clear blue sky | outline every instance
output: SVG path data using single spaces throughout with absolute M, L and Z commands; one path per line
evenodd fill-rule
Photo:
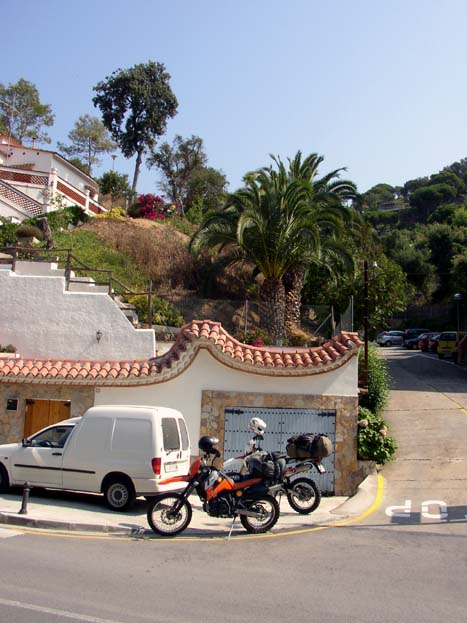
M 337 0 L 325 3 L 320 0 L 41 0 L 3 1 L 2 6 L 3 31 L 0 81 L 5 85 L 24 78 L 37 85 L 42 102 L 51 105 L 56 121 L 50 132 L 53 149 L 57 141 L 67 142 L 67 135 L 81 114 L 100 115 L 92 105 L 93 86 L 117 69 L 152 60 L 163 62 L 171 76 L 171 86 L 179 102 L 179 114 L 169 122 L 165 140 L 171 141 L 175 134 L 200 136 L 204 140 L 210 166 L 224 170 L 233 191 L 238 187 L 245 172 L 269 164 L 269 153 L 286 159 L 300 149 L 303 153 L 317 152 L 326 157 L 320 173 L 347 166 L 347 177 L 356 182 L 361 193 L 380 181 L 394 185 L 438 171 L 446 165 L 467 156 L 467 1 L 461 0 Z M 138 191 L 157 192 L 158 175 L 143 164 Z M 125 160 L 119 153 L 114 168 L 132 178 L 135 159 Z M 113 167 L 110 155 L 95 175 Z

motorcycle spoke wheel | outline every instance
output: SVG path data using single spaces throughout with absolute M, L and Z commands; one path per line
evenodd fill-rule
M 278 520 L 280 512 L 279 506 L 276 500 L 271 495 L 265 495 L 260 498 L 253 500 L 246 506 L 246 510 L 254 512 L 259 514 L 259 517 L 252 517 L 244 515 L 240 515 L 240 521 L 247 532 L 255 534 L 264 533 L 268 531 L 275 525 Z
M 152 530 L 156 533 L 163 536 L 175 536 L 187 528 L 191 521 L 192 515 L 192 509 L 190 503 L 184 499 L 180 508 L 176 512 L 174 508 L 181 503 L 182 496 L 174 493 L 168 493 L 152 499 L 148 506 L 147 515 L 148 522 Z
M 287 497 L 289 504 L 294 511 L 301 514 L 309 514 L 318 508 L 321 500 L 321 492 L 317 484 L 313 480 L 306 478 L 300 478 L 291 482 L 287 492 Z

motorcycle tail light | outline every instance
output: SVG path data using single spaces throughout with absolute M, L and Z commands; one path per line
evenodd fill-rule
M 160 476 L 161 472 L 161 459 L 160 457 L 158 458 L 153 458 L 151 462 L 153 471 L 156 476 Z

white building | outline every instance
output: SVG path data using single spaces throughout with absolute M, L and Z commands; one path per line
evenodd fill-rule
M 12 138 L 0 134 L 0 216 L 17 222 L 56 210 L 60 206 L 77 205 L 90 215 L 97 214 L 106 211 L 98 202 L 98 185 L 93 179 L 81 171 L 67 160 L 55 152 L 37 148 L 24 146 Z

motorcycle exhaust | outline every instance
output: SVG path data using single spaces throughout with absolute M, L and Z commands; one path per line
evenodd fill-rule
M 277 493 L 283 490 L 283 486 L 280 484 L 276 484 L 278 485 L 274 485 L 268 488 L 268 492 L 272 494 Z

